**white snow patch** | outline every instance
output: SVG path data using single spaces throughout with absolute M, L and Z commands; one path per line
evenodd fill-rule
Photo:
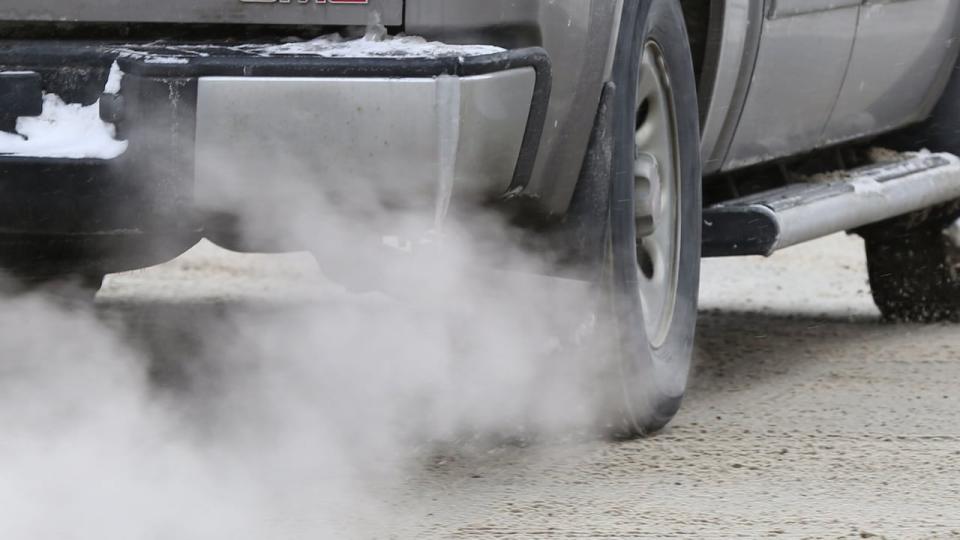
M 860 195 L 875 196 L 879 196 L 884 197 L 885 195 L 882 185 L 878 182 L 869 178 L 863 178 L 852 181 L 851 183 L 854 189 L 854 192 Z
M 189 63 L 189 59 L 185 58 L 168 56 L 146 56 L 143 58 L 145 63 L 154 64 L 185 64 Z
M 17 134 L 0 132 L 0 154 L 18 157 L 34 157 L 80 159 L 86 158 L 113 159 L 124 153 L 128 145 L 126 141 L 115 140 L 115 127 L 111 124 L 101 121 L 99 114 L 99 102 L 86 106 L 79 104 L 66 104 L 57 94 L 45 94 L 43 100 L 43 109 L 40 117 L 22 117 L 17 120 Z
M 395 36 L 383 36 L 369 31 L 364 37 L 356 39 L 345 39 L 337 34 L 323 36 L 309 41 L 288 43 L 276 45 L 253 45 L 241 47 L 244 51 L 264 56 L 279 55 L 304 55 L 334 58 L 390 58 L 423 57 L 427 58 L 476 56 L 504 52 L 503 48 L 486 45 L 455 45 L 434 41 L 427 41 L 424 37 L 403 35 Z
M 921 158 L 933 155 L 930 151 L 925 149 L 911 152 L 903 152 L 877 147 L 873 147 L 867 151 L 868 165 L 885 165 L 870 171 L 842 169 L 809 175 L 796 175 L 800 182 L 829 183 L 847 181 L 854 177 L 859 177 L 862 181 L 852 182 L 857 192 L 866 194 L 883 192 L 879 182 L 883 178 L 891 175 L 900 176 L 918 172 L 917 165 L 915 158 Z
M 124 74 L 119 66 L 118 62 L 114 61 L 111 67 L 108 78 L 103 93 L 108 94 L 118 94 L 121 89 L 122 81 Z

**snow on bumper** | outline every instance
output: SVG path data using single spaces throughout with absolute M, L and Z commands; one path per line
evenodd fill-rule
M 22 117 L 17 120 L 15 133 L 0 132 L 0 156 L 78 159 L 90 158 L 101 159 L 113 159 L 123 154 L 127 147 L 127 142 L 115 140 L 115 126 L 101 120 L 99 112 L 99 102 L 86 106 L 79 104 L 68 104 L 55 94 L 45 94 L 43 98 L 42 114 L 37 117 Z

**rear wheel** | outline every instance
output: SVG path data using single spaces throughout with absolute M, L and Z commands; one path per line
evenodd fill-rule
M 940 207 L 924 210 L 864 228 L 860 233 L 865 241 L 871 287 L 874 301 L 886 319 L 894 321 L 919 322 L 960 321 L 960 229 L 957 221 L 960 217 L 960 200 Z M 900 150 L 946 152 L 960 155 L 960 66 L 956 66 L 939 102 L 928 119 L 919 124 L 885 138 L 879 143 Z
M 613 168 L 609 198 L 607 247 L 597 288 L 602 296 L 601 322 L 612 348 L 614 363 L 610 372 L 608 428 L 617 436 L 641 435 L 661 429 L 676 414 L 685 391 L 693 352 L 699 279 L 701 201 L 698 112 L 692 61 L 681 9 L 678 2 L 657 0 L 627 3 L 614 71 L 616 91 L 613 101 Z
M 10 292 L 37 291 L 72 300 L 92 300 L 99 289 L 106 274 L 146 267 L 173 259 L 196 243 L 197 238 L 193 236 L 151 236 L 138 234 L 120 235 L 93 235 L 0 235 L 0 277 L 5 288 Z
M 909 217 L 866 229 L 864 233 L 871 289 L 876 304 L 885 318 L 892 321 L 921 322 L 960 321 L 960 232 L 955 224 L 948 227 L 944 220 L 924 216 L 918 225 L 911 226 Z
M 101 287 L 105 276 L 98 274 L 81 274 L 65 273 L 61 275 L 29 276 L 13 276 L 7 288 L 14 292 L 21 292 L 40 293 L 51 299 L 64 303 L 81 307 L 93 303 L 97 294 Z

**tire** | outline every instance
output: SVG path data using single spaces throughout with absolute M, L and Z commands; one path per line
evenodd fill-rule
M 917 212 L 870 226 L 859 232 L 864 237 L 872 296 L 884 319 L 896 322 L 935 322 L 960 320 L 960 250 L 958 246 L 957 221 L 960 217 L 960 200 L 949 204 Z M 880 140 L 881 145 L 903 151 L 929 150 L 960 155 L 960 66 L 956 66 L 939 102 L 926 121 Z
M 98 274 L 76 274 L 66 273 L 62 275 L 48 275 L 41 278 L 33 276 L 15 276 L 12 283 L 8 284 L 8 292 L 17 293 L 39 293 L 61 304 L 83 308 L 92 306 L 106 276 Z
M 189 237 L 133 235 L 76 235 L 72 236 L 12 235 L 0 235 L 0 278 L 9 292 L 40 291 L 59 296 L 93 299 L 106 274 L 146 267 L 168 261 L 183 253 L 198 241 L 198 237 Z
M 677 412 L 685 392 L 693 353 L 700 271 L 701 183 L 698 106 L 692 59 L 680 3 L 673 0 L 626 1 L 614 67 L 610 110 L 611 174 L 592 188 L 578 185 L 573 208 L 588 207 L 591 200 L 605 199 L 605 212 L 595 212 L 594 221 L 602 221 L 605 248 L 592 273 L 600 307 L 597 319 L 601 353 L 611 361 L 602 380 L 601 419 L 610 434 L 619 437 L 643 436 L 663 428 Z M 604 147 L 596 127 L 591 152 Z M 590 155 L 582 177 L 589 177 Z
M 925 218 L 919 226 L 909 227 L 902 220 L 873 227 L 864 234 L 870 283 L 874 300 L 884 318 L 890 321 L 926 323 L 948 321 L 960 321 L 960 244 L 956 227 L 945 228 L 942 220 Z

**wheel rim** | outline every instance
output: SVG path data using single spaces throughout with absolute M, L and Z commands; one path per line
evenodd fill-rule
M 680 250 L 680 210 L 681 194 L 678 133 L 673 94 L 662 51 L 657 42 L 649 41 L 644 45 L 637 87 L 634 171 L 637 233 L 637 280 L 647 337 L 654 349 L 660 348 L 667 340 L 677 300 Z

